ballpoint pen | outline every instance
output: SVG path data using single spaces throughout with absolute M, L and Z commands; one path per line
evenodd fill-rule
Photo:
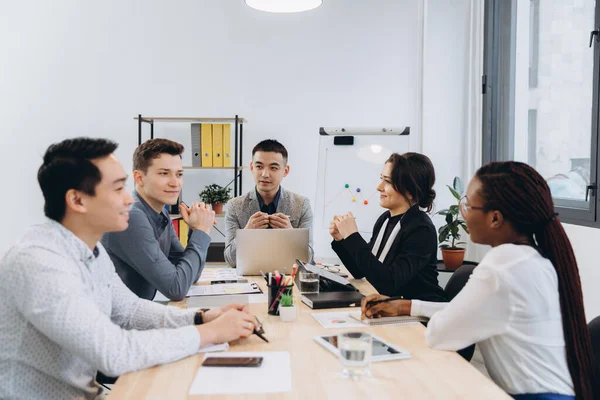
M 367 308 L 368 308 L 377 304 L 382 303 L 398 300 L 403 300 L 403 297 L 399 296 L 397 297 L 392 297 L 384 299 L 371 301 L 367 302 L 366 307 Z
M 260 338 L 267 343 L 269 343 L 268 339 L 265 339 L 267 338 L 263 336 L 264 334 L 265 333 L 261 323 L 255 315 L 255 318 L 258 324 L 258 328 L 255 329 L 253 333 L 257 335 Z

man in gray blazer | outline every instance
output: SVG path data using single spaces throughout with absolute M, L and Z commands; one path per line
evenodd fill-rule
M 250 169 L 254 177 L 256 185 L 254 189 L 249 192 L 230 201 L 225 220 L 227 232 L 224 255 L 225 261 L 232 266 L 236 266 L 236 233 L 238 229 L 278 229 L 309 228 L 309 261 L 313 259 L 312 240 L 312 212 L 308 198 L 295 193 L 284 190 L 281 186 L 281 182 L 288 173 L 290 168 L 287 164 L 288 154 L 284 146 L 275 140 L 268 139 L 259 143 L 253 148 Z

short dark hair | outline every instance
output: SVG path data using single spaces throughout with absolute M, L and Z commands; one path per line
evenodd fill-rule
M 409 193 L 415 202 L 429 213 L 432 209 L 436 193 L 433 189 L 435 182 L 435 171 L 431 160 L 426 156 L 419 153 L 409 152 L 401 155 L 394 152 L 385 163 L 392 163 L 392 174 L 391 178 L 394 189 L 406 198 Z
M 68 190 L 75 189 L 92 196 L 95 195 L 95 188 L 102 178 L 100 170 L 90 161 L 108 156 L 114 152 L 119 144 L 106 139 L 97 139 L 82 137 L 78 137 L 50 145 L 43 156 L 43 162 L 38 171 L 38 181 L 45 200 L 44 212 L 47 217 L 59 222 L 64 218 L 66 211 L 65 196 Z
M 253 148 L 252 153 L 252 158 L 257 151 L 266 152 L 271 152 L 280 153 L 283 158 L 285 163 L 287 163 L 288 157 L 288 153 L 285 147 L 279 142 L 275 140 L 271 139 L 267 139 L 260 142 Z
M 154 159 L 159 158 L 161 154 L 179 155 L 180 157 L 184 151 L 184 147 L 182 144 L 166 139 L 159 138 L 157 139 L 151 139 L 146 141 L 136 148 L 133 155 L 133 170 L 139 170 L 146 173 L 151 164 Z

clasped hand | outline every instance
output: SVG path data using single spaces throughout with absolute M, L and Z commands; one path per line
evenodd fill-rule
M 329 229 L 330 235 L 335 239 L 333 240 L 339 241 L 346 238 L 354 233 L 358 232 L 358 229 L 355 218 L 351 212 L 341 215 L 336 215 L 330 223 Z
M 291 221 L 287 216 L 281 213 L 277 213 L 270 215 L 266 213 L 262 212 L 257 212 L 251 216 L 245 228 L 246 229 L 265 229 L 270 226 L 274 229 L 292 229 Z

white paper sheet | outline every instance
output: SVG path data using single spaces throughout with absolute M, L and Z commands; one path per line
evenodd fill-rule
M 206 357 L 264 357 L 261 367 L 200 367 L 190 389 L 189 395 L 229 394 L 270 393 L 290 392 L 292 387 L 289 351 L 281 352 L 231 352 L 216 354 L 211 354 Z
M 360 320 L 361 315 L 361 311 L 352 311 L 350 312 L 333 312 L 311 313 L 311 314 L 323 327 L 328 329 L 341 328 L 363 328 L 372 326 Z M 378 320 L 379 324 L 389 326 L 413 324 L 418 324 L 418 321 L 390 321 L 386 322 Z
M 187 300 L 187 307 L 209 308 L 220 307 L 225 305 L 234 303 L 243 304 L 263 303 L 267 303 L 267 293 L 258 293 L 256 294 L 228 295 L 214 296 L 201 296 L 189 297 Z
M 205 268 L 202 273 L 197 283 L 209 283 L 215 281 L 237 281 L 243 279 L 243 277 L 237 275 L 237 270 L 233 268 L 223 268 L 225 269 L 217 268 Z
M 230 284 L 219 284 L 213 285 L 193 286 L 188 290 L 187 296 L 203 296 L 226 295 L 238 294 L 253 293 L 260 293 L 261 291 L 259 287 L 256 283 L 234 283 Z
M 171 300 L 169 299 L 160 292 L 158 291 L 157 290 L 154 299 L 151 301 L 158 302 L 170 302 Z
M 364 328 L 369 326 L 351 317 L 349 312 L 322 312 L 320 313 L 310 313 L 319 323 L 324 328 L 330 329 L 339 328 Z

